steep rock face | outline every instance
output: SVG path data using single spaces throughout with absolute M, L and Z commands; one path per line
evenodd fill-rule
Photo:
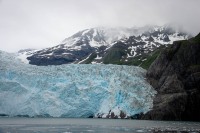
M 174 42 L 174 44 L 164 50 L 160 55 L 154 62 L 150 67 L 147 73 L 147 78 L 150 84 L 156 89 L 158 93 L 154 100 L 154 106 L 152 110 L 143 116 L 143 119 L 171 120 L 200 120 L 200 113 L 199 115 L 200 109 L 200 33 L 196 37 L 188 40 Z

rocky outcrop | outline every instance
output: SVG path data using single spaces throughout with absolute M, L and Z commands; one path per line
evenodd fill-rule
M 159 56 L 152 64 L 148 70 L 147 75 L 147 79 L 149 83 L 153 86 L 158 93 L 154 100 L 154 105 L 153 109 L 145 114 L 141 119 L 164 120 L 185 120 L 200 121 L 200 33 L 197 36 L 191 39 L 182 41 L 177 41 L 172 45 L 164 50 Z

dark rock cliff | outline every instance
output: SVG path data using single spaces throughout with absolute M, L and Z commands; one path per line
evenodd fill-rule
M 200 32 L 197 36 L 188 40 L 174 42 L 174 44 L 164 50 L 159 56 L 152 64 L 148 70 L 147 75 L 148 82 L 156 89 L 158 93 L 154 100 L 154 105 L 153 109 L 145 114 L 141 119 L 164 120 L 183 120 L 200 121 Z

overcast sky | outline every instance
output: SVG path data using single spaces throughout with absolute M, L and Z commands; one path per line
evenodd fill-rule
M 194 35 L 200 32 L 200 0 L 0 0 L 0 50 L 11 52 L 14 52 L 26 48 L 43 48 L 57 45 L 64 39 L 77 32 L 77 31 L 93 27 L 102 26 L 119 26 L 128 27 L 150 25 L 150 24 L 157 25 L 161 25 L 170 23 L 174 23 L 181 26 L 186 30 L 190 32 Z

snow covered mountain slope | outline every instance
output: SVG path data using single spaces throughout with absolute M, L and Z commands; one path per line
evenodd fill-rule
M 135 65 L 139 65 L 143 62 L 141 61 L 147 60 L 147 57 L 152 54 L 159 49 L 162 49 L 173 43 L 173 41 L 180 40 L 184 40 L 189 38 L 190 36 L 185 33 L 179 32 L 169 27 L 152 27 L 152 29 L 149 28 L 148 30 L 137 36 L 130 36 L 126 38 L 121 39 L 114 42 L 111 47 L 107 48 L 105 51 L 99 52 L 100 51 L 95 52 L 91 55 L 89 55 L 94 57 L 89 58 L 83 62 L 80 63 L 95 63 L 114 64 Z
M 72 64 L 80 63 L 84 64 L 93 63 L 112 63 L 113 58 L 107 58 L 108 55 L 110 55 L 109 52 L 113 53 L 113 52 L 117 54 L 120 58 L 117 62 L 123 61 L 122 65 L 123 64 L 127 64 L 123 62 L 128 62 L 139 55 L 146 54 L 150 53 L 162 45 L 172 44 L 173 41 L 177 40 L 181 40 L 188 39 L 190 36 L 186 33 L 175 30 L 168 26 L 148 26 L 150 27 L 132 28 L 110 28 L 100 27 L 88 29 L 79 32 L 63 40 L 62 43 L 54 47 L 43 49 L 33 53 L 31 56 L 26 56 L 30 64 L 37 65 L 54 65 L 69 64 L 74 63 Z M 118 45 L 122 46 L 124 50 L 122 54 L 115 50 L 116 46 Z
M 152 106 L 153 98 L 156 93 L 152 87 L 145 81 L 144 76 L 146 71 L 141 68 L 133 66 L 113 65 L 96 65 L 92 64 L 88 65 L 80 64 L 74 64 L 54 66 L 36 66 L 23 63 L 18 59 L 14 55 L 0 51 L 0 114 L 6 114 L 10 116 L 22 115 L 35 116 L 71 117 L 88 117 L 92 116 L 107 117 L 125 117 L 133 115 L 142 112 L 147 112 Z
M 35 49 L 25 49 L 18 51 L 18 53 L 16 55 L 16 57 L 22 61 L 24 63 L 29 64 L 29 59 L 28 61 L 27 57 L 32 56 L 35 52 L 39 51 Z
M 79 62 L 84 60 L 85 59 L 91 54 L 95 52 L 100 52 L 104 51 L 111 46 L 112 46 L 112 42 L 122 38 L 127 37 L 133 34 L 131 30 L 127 28 L 120 28 L 116 29 L 112 28 L 105 28 L 101 27 L 103 28 L 93 28 L 84 30 L 77 33 L 68 38 L 64 39 L 61 44 L 51 48 L 47 48 L 36 52 L 31 56 L 28 56 L 27 60 L 28 58 L 30 64 L 39 65 L 56 65 L 72 63 L 79 63 Z

